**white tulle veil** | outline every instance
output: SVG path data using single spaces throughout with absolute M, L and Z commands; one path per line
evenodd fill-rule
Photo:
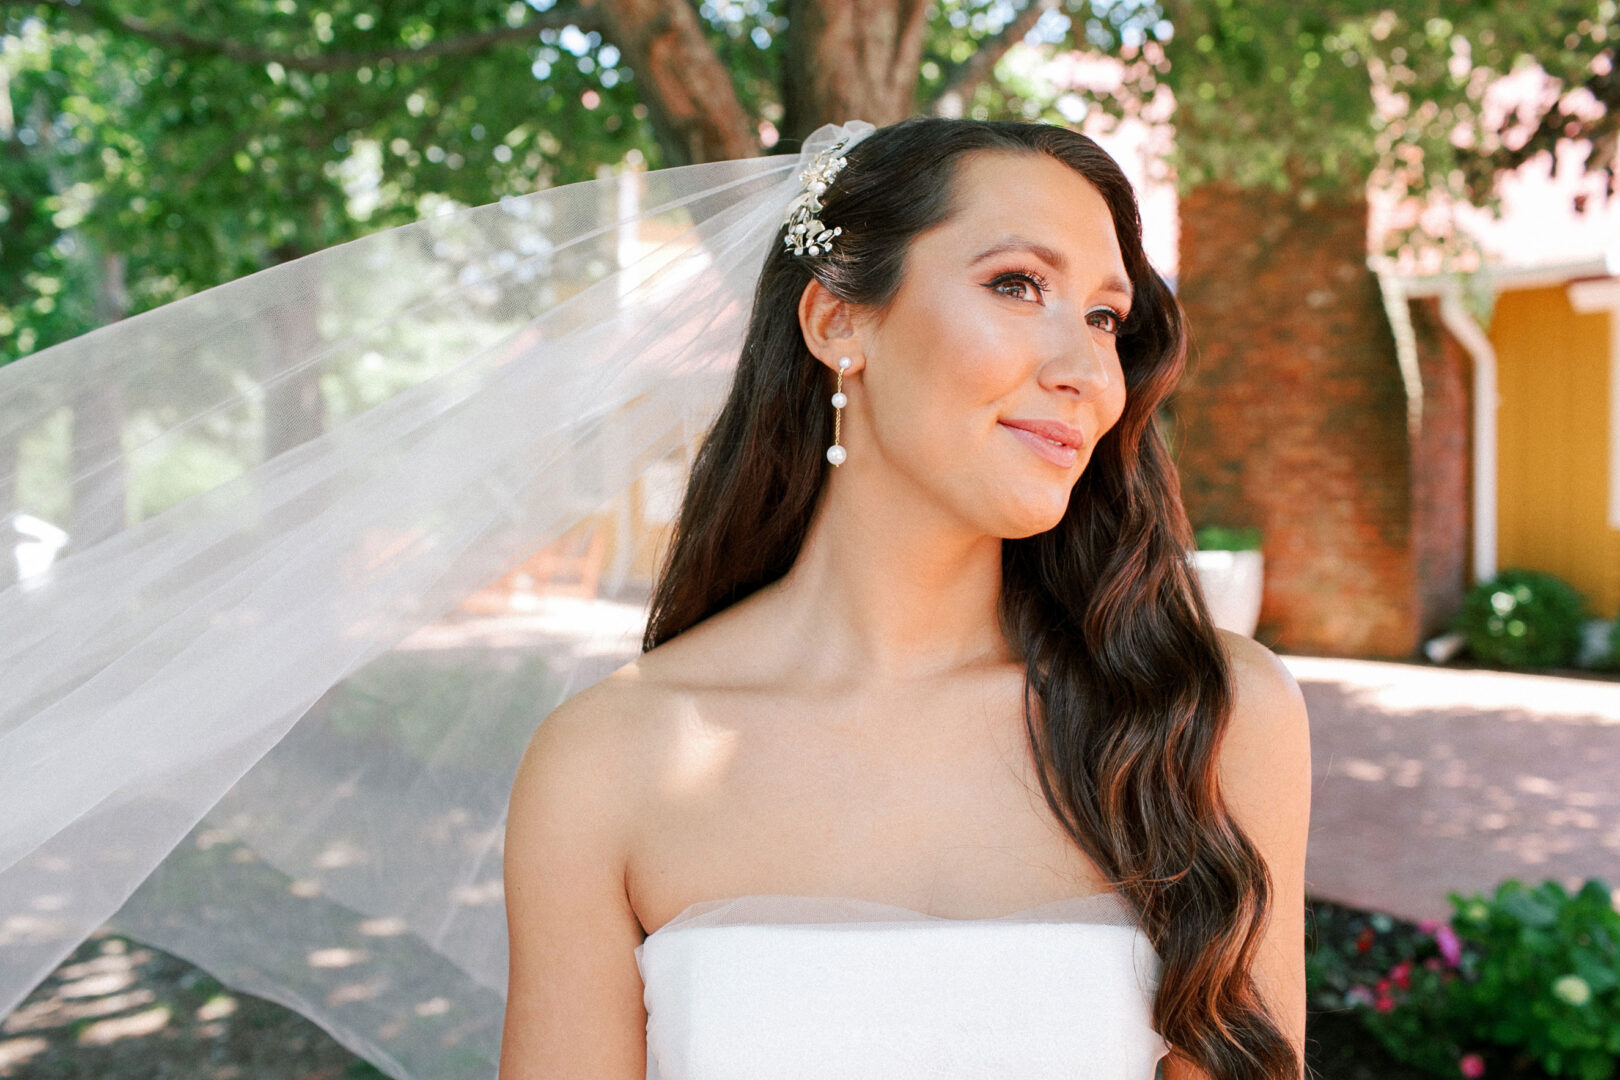
M 823 125 L 797 153 L 623 174 L 449 213 L 331 248 L 128 319 L 0 367 L 0 444 L 20 447 L 0 500 L 0 836 L 0 1017 L 102 923 L 196 963 L 228 985 L 295 1007 L 392 1076 L 450 1080 L 494 1075 L 507 979 L 501 848 L 507 795 L 522 747 L 550 708 L 639 653 L 650 577 L 697 443 L 723 403 L 746 327 L 756 280 L 813 156 L 839 140 L 853 146 L 872 124 Z M 342 419 L 317 432 L 289 430 L 287 399 L 302 392 L 345 402 Z

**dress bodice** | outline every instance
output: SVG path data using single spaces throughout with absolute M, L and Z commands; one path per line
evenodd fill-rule
M 635 950 L 647 1011 L 648 1080 L 948 1080 L 1017 1077 L 1021 1080 L 1151 1080 L 1167 1046 L 1149 1024 L 1160 960 L 1129 906 L 1115 891 L 1060 900 L 993 919 L 954 919 L 870 901 L 842 898 L 759 895 L 698 902 L 647 937 Z

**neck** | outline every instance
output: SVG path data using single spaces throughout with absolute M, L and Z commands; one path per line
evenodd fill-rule
M 804 653 L 794 664 L 799 677 L 822 684 L 893 683 L 941 675 L 964 667 L 1009 661 L 1012 655 L 1000 631 L 997 610 L 1001 579 L 1001 538 L 981 532 L 926 498 L 916 486 L 888 469 L 853 470 L 842 466 L 830 477 L 800 552 L 789 573 L 768 588 L 787 623 L 785 639 L 799 643 Z

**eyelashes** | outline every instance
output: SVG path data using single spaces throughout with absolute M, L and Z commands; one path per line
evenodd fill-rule
M 1046 278 L 1038 272 L 1027 269 L 1019 269 L 1005 272 L 997 275 L 989 282 L 987 287 L 999 291 L 1002 285 L 1013 282 L 1026 281 L 1035 286 L 1043 296 L 1051 288 Z M 1110 304 L 1106 304 L 1088 314 L 1103 312 L 1113 316 L 1114 326 L 1111 332 L 1117 336 L 1125 330 L 1129 314 Z M 1001 295 L 1011 295 L 1009 292 Z
M 1037 287 L 1043 295 L 1049 290 L 1049 284 L 1046 278 L 1033 270 L 1013 270 L 996 275 L 989 284 L 992 289 L 999 289 L 1001 285 L 1009 282 L 1021 280 L 1029 281 Z

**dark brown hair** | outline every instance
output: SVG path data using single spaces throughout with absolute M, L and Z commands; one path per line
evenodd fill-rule
M 910 240 L 951 217 L 956 162 L 965 153 L 989 150 L 1046 154 L 1076 170 L 1108 203 L 1135 297 L 1117 346 L 1127 386 L 1121 419 L 1099 440 L 1058 525 L 1042 534 L 1002 541 L 1001 631 L 1026 665 L 1025 723 L 1045 799 L 1072 838 L 1132 904 L 1163 965 L 1152 1016 L 1155 1029 L 1175 1051 L 1218 1080 L 1281 1080 L 1299 1075 L 1296 1054 L 1265 1006 L 1250 972 L 1270 908 L 1271 878 L 1257 850 L 1226 811 L 1217 783 L 1216 754 L 1232 708 L 1232 673 L 1185 556 L 1193 541 L 1176 474 L 1154 416 L 1186 365 L 1184 315 L 1165 282 L 1146 260 L 1134 191 L 1115 161 L 1090 137 L 1051 124 L 914 117 L 871 133 L 846 152 L 847 163 L 823 197 L 822 222 L 843 228 L 829 255 L 795 257 L 778 236 L 757 284 L 748 330 L 728 400 L 699 448 L 642 642 L 649 650 L 787 573 L 799 554 L 829 470 L 823 451 L 831 442 L 830 372 L 808 352 L 798 319 L 798 301 L 812 274 L 837 298 L 879 312 L 896 297 Z

